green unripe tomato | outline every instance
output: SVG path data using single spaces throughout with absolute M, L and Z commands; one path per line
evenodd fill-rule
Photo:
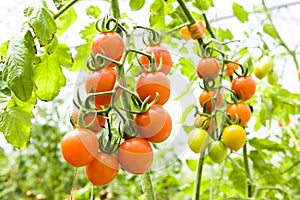
M 228 151 L 227 147 L 226 146 L 223 142 L 224 141 L 217 140 L 219 141 L 214 141 L 210 143 L 209 148 L 209 152 L 208 154 L 211 159 L 212 160 L 217 163 L 221 163 L 226 158 Z
M 276 72 L 272 70 L 272 71 L 268 73 L 267 80 L 270 85 L 276 85 L 278 82 L 279 76 Z
M 260 66 L 262 71 L 267 74 L 268 73 L 273 69 L 275 64 L 274 63 L 273 58 L 269 56 L 263 56 L 259 62 L 259 66 Z
M 209 142 L 209 136 L 206 130 L 199 128 L 195 128 L 188 136 L 188 144 L 191 150 L 196 153 L 203 153 L 207 147 Z

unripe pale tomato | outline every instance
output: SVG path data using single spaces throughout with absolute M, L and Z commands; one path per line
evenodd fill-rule
M 124 50 L 125 47 L 124 42 L 120 35 L 114 32 L 99 32 L 95 37 L 93 40 L 91 50 L 92 51 L 94 55 L 99 54 L 103 55 L 114 60 L 119 61 L 120 61 L 121 58 L 123 54 Z M 107 67 L 111 67 L 115 66 L 115 64 L 111 62 L 106 60 L 105 62 L 106 62 L 105 66 Z
M 156 104 L 152 106 L 151 106 L 149 110 L 144 113 L 140 114 L 137 114 L 134 119 L 139 128 L 139 132 L 141 136 L 151 142 L 158 143 L 165 141 L 169 136 L 172 130 L 172 120 L 168 112 L 161 105 L 157 104 Z
M 87 165 L 85 171 L 86 171 L 86 175 L 91 183 L 93 183 L 93 185 L 99 186 L 103 186 L 108 184 L 117 176 L 119 169 L 119 164 L 117 159 L 114 155 L 105 153 L 103 152 L 98 152 L 97 155 L 93 161 Z
M 209 142 L 209 138 L 210 138 L 206 130 L 199 128 L 195 128 L 190 134 L 189 132 L 188 139 L 188 144 L 191 150 L 195 153 L 203 153 L 207 147 Z
M 118 159 L 121 166 L 127 171 L 133 174 L 141 174 L 148 170 L 150 167 L 152 163 L 153 159 L 153 151 L 151 146 L 147 140 L 142 138 L 133 138 L 125 140 L 121 143 L 118 149 Z
M 204 57 L 202 58 L 201 58 L 197 66 L 197 75 L 201 78 L 205 80 L 206 80 L 209 78 L 213 79 L 217 78 L 217 76 L 220 72 L 220 65 L 216 59 L 212 57 Z
M 276 85 L 278 82 L 279 76 L 276 72 L 272 70 L 272 71 L 268 73 L 267 80 L 270 85 Z
M 246 142 L 246 133 L 243 127 L 239 125 L 229 125 L 223 129 L 222 135 L 224 144 L 230 149 L 234 151 L 238 151 L 241 147 L 243 147 Z
M 234 78 L 232 82 L 231 89 L 237 94 L 238 98 L 245 101 L 253 97 L 255 93 L 256 89 L 256 84 L 252 77 L 248 76 L 242 76 Z
M 260 60 L 258 65 L 261 67 L 262 72 L 266 73 L 267 74 L 273 69 L 275 65 L 272 57 L 270 56 L 263 56 Z
M 240 121 L 240 125 L 243 126 L 245 126 L 247 124 L 251 117 L 251 110 L 249 106 L 246 103 L 242 102 L 238 102 L 240 103 L 233 104 L 229 104 L 226 110 L 227 113 L 230 114 L 231 118 L 235 121 L 237 118 L 238 117 Z
M 97 154 L 98 150 L 98 140 L 94 132 L 91 131 L 87 129 L 81 128 L 75 128 L 64 135 L 64 136 L 61 143 L 61 148 L 62 154 L 65 160 L 71 165 L 75 167 L 79 167 L 88 165 L 91 161 L 92 162 Z
M 259 79 L 262 79 L 268 74 L 266 73 L 262 70 L 260 66 L 254 66 L 253 72 L 255 76 Z
M 209 144 L 209 149 L 208 147 L 209 152 L 208 154 L 211 159 L 212 160 L 217 163 L 221 163 L 226 158 L 228 151 L 227 147 L 226 146 L 223 141 L 219 140 L 218 141 L 214 141 Z

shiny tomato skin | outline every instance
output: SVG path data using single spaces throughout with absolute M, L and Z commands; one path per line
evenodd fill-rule
M 217 99 L 217 104 L 218 108 L 222 106 L 223 100 L 222 94 L 220 93 L 219 93 L 217 98 L 215 99 L 211 99 L 214 98 L 215 98 L 217 93 L 217 90 L 203 90 L 199 97 L 199 102 L 202 108 L 203 106 L 203 109 L 205 105 L 205 112 L 209 112 L 207 113 L 214 111 L 216 108 L 216 101 Z
M 197 66 L 197 73 L 198 77 L 203 79 L 206 80 L 209 78 L 213 79 L 217 78 L 217 76 L 220 72 L 220 65 L 216 59 L 212 57 L 204 57 L 202 58 L 201 58 Z
M 244 101 L 248 100 L 254 96 L 256 89 L 256 84 L 252 77 L 248 76 L 242 76 L 234 78 L 232 82 L 231 89 L 237 94 L 238 98 Z
M 168 112 L 161 105 L 157 104 L 156 104 L 150 107 L 150 109 L 144 113 L 135 115 L 135 121 L 139 128 L 139 132 L 141 136 L 151 142 L 155 143 L 159 143 L 165 141 L 169 136 L 172 130 L 172 120 Z
M 95 113 L 91 113 L 87 115 L 86 115 L 84 119 L 85 124 L 86 126 L 93 122 L 95 117 L 96 117 L 94 124 L 92 126 L 88 127 L 88 129 L 94 132 L 98 132 L 102 130 L 105 125 L 106 121 L 106 119 L 99 115 L 93 114 Z M 75 107 L 72 113 L 72 116 L 71 116 L 74 121 L 78 124 L 78 114 L 79 110 L 76 108 Z M 100 105 L 96 104 L 95 105 L 98 110 L 102 110 L 103 109 Z M 84 116 L 84 113 L 81 115 Z
M 169 51 L 166 47 L 159 45 L 152 45 L 154 46 L 149 46 L 143 50 L 146 54 L 147 53 L 151 55 L 153 53 L 155 57 L 156 63 L 156 67 L 159 67 L 160 61 L 160 55 L 162 59 L 162 67 L 159 71 L 165 74 L 166 75 L 168 75 L 172 67 L 172 57 Z M 140 62 L 147 68 L 151 67 L 150 66 L 150 62 L 147 56 L 141 55 L 139 57 Z M 142 68 L 141 70 L 143 71 Z
M 226 110 L 227 113 L 230 114 L 231 118 L 235 121 L 237 118 L 238 117 L 240 121 L 240 125 L 243 126 L 245 126 L 247 124 L 251 117 L 251 110 L 249 106 L 246 103 L 242 102 L 238 102 L 240 103 L 233 104 L 229 104 Z
M 114 60 L 119 61 L 120 61 L 121 58 L 123 54 L 125 47 L 124 42 L 121 36 L 118 34 L 114 32 L 99 32 L 95 37 L 93 40 L 91 50 L 94 55 L 99 54 L 103 55 Z M 107 67 L 111 67 L 115 66 L 115 64 L 109 61 L 104 61 L 106 62 L 105 66 Z
M 119 169 L 119 163 L 117 159 L 114 155 L 105 153 L 103 152 L 98 152 L 97 155 L 93 161 L 87 165 L 85 169 L 86 175 L 90 182 L 94 185 L 99 186 L 103 186 L 108 184 L 117 176 Z
M 141 174 L 147 171 L 150 167 L 152 163 L 153 159 L 153 152 L 152 148 L 150 144 L 146 139 L 142 138 L 134 137 L 136 138 L 131 138 L 126 140 L 121 143 L 118 149 L 118 159 L 121 166 L 127 171 L 133 174 Z
M 152 102 L 155 98 L 156 96 L 156 92 L 158 92 L 159 96 L 158 100 L 157 100 L 156 104 L 161 104 L 161 105 L 165 104 L 168 100 L 170 96 L 170 83 L 166 75 L 161 72 L 151 72 L 149 73 L 144 73 L 139 76 L 136 83 L 136 91 L 139 96 L 143 99 L 146 99 L 149 95 L 150 97 L 148 101 L 148 102 Z
M 75 128 L 64 135 L 64 136 L 61 143 L 61 148 L 62 154 L 65 160 L 71 165 L 75 167 L 80 167 L 85 166 L 92 162 L 97 154 L 98 150 L 98 140 L 95 134 L 91 131 L 87 129 L 81 128 Z
M 112 68 L 108 67 L 97 71 L 92 72 L 87 78 L 85 88 L 86 86 L 86 92 L 89 93 L 92 89 L 94 93 L 112 91 L 114 88 L 116 82 L 117 74 L 116 70 Z M 103 106 L 107 106 L 111 103 L 112 95 L 110 94 L 104 94 L 106 95 L 95 96 L 95 103 L 100 105 Z
M 224 144 L 230 149 L 234 151 L 238 151 L 239 149 L 243 147 L 246 142 L 247 137 L 246 132 L 242 126 L 238 125 L 229 125 L 223 129 L 222 134 Z

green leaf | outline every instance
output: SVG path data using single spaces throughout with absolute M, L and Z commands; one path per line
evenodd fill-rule
M 150 26 L 153 27 L 159 27 L 164 28 L 165 26 L 165 5 L 163 0 L 154 0 L 150 7 L 150 20 L 149 18 Z
M 3 72 L 4 79 L 7 83 L 8 86 L 15 94 L 20 100 L 25 101 L 29 100 L 32 94 L 34 86 L 33 75 L 33 71 L 32 64 L 35 58 L 35 52 L 36 52 L 35 48 L 34 39 L 30 31 L 21 32 L 19 36 L 15 37 L 10 41 L 7 54 L 7 60 L 6 60 Z
M 179 60 L 179 64 L 182 66 L 180 70 L 182 74 L 190 79 L 191 79 L 196 72 L 196 69 L 193 63 L 188 59 L 184 58 L 180 58 Z
M 44 2 L 40 2 L 42 3 L 37 3 L 33 6 L 32 6 L 25 8 L 24 12 L 24 16 L 26 17 L 27 22 L 31 27 L 35 33 L 36 36 L 41 46 L 44 46 L 50 43 L 54 37 L 56 30 L 56 25 L 55 21 L 50 13 L 46 7 Z
M 274 141 L 268 140 L 270 139 L 253 138 L 249 141 L 249 142 L 251 146 L 257 149 L 263 149 L 277 151 L 285 151 L 285 150 L 281 145 L 281 144 Z
M 45 48 L 48 54 L 50 54 L 54 53 L 57 48 L 59 43 L 57 38 L 56 35 L 49 45 L 48 44 Z
M 56 19 L 57 29 L 56 35 L 59 37 L 62 36 L 65 31 L 76 21 L 77 17 L 77 15 L 73 6 L 66 11 L 58 18 Z
M 209 9 L 210 7 L 214 6 L 213 1 L 211 0 L 194 0 L 193 3 L 193 5 L 201 11 L 205 11 Z
M 139 10 L 144 6 L 145 2 L 145 0 L 130 0 L 129 5 L 131 10 L 135 11 Z
M 231 40 L 233 39 L 233 35 L 231 31 L 228 29 L 224 30 L 220 28 L 217 30 L 218 34 L 218 39 L 221 41 L 225 41 L 226 39 Z
M 193 125 L 188 126 L 190 125 L 183 125 L 184 132 L 185 131 L 188 135 L 194 128 L 195 130 L 195 126 Z
M 3 43 L 2 44 L 0 47 L 0 63 L 4 62 L 6 59 L 7 50 L 8 50 L 9 41 L 7 41 Z
M 195 106 L 196 105 L 192 104 L 188 106 L 182 114 L 178 123 L 181 124 L 185 121 L 191 111 L 194 110 Z
M 94 6 L 93 5 L 89 6 L 86 10 L 86 14 L 89 16 L 93 17 L 93 18 L 97 19 L 101 13 L 101 11 L 99 7 L 98 6 Z
M 196 171 L 197 167 L 198 159 L 193 160 L 189 159 L 186 159 L 186 164 L 191 171 L 194 172 Z
M 278 33 L 274 26 L 272 25 L 274 24 L 264 24 L 263 27 L 263 31 L 270 36 L 275 39 L 278 39 L 279 37 Z
M 7 141 L 15 147 L 18 148 L 25 148 L 28 144 L 30 138 L 31 126 L 31 118 L 30 114 L 18 107 L 8 107 L 4 114 L 4 120 L 0 127 L 1 133 L 2 131 Z
M 51 55 L 45 54 L 41 59 L 41 63 L 40 63 L 34 67 L 34 79 L 37 87 L 36 94 L 39 99 L 46 101 L 50 101 L 54 99 L 58 94 L 61 89 L 66 83 L 66 79 L 62 71 L 62 65 L 66 65 L 71 66 L 71 58 L 68 47 L 67 49 L 65 45 L 60 45 L 56 51 Z
M 235 2 L 233 2 L 232 5 L 233 12 L 235 16 L 236 16 L 239 21 L 243 23 L 248 21 L 249 20 L 248 17 L 248 12 L 245 10 L 244 9 L 241 5 Z

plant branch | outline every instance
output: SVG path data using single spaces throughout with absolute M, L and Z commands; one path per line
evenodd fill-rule
M 61 16 L 64 12 L 74 5 L 75 3 L 79 1 L 80 0 L 72 0 L 70 1 L 66 4 L 55 14 L 54 14 L 53 18 L 56 19 Z
M 201 153 L 198 161 L 197 168 L 197 172 L 195 181 L 194 186 L 194 193 L 193 200 L 199 200 L 200 198 L 201 181 L 202 176 L 202 172 L 204 163 L 204 159 L 205 155 L 204 153 Z
M 244 165 L 246 176 L 245 175 L 246 179 L 246 185 L 247 189 L 246 192 L 247 192 L 246 196 L 250 198 L 251 196 L 252 198 L 252 184 L 250 180 L 249 179 L 250 176 L 251 178 L 249 165 L 247 151 L 247 143 L 246 143 L 243 148 L 243 155 Z
M 145 199 L 148 200 L 155 200 L 155 196 L 152 184 L 148 184 L 151 183 L 151 179 L 149 171 L 145 172 L 144 174 L 140 175 L 141 182 L 142 184 L 142 188 L 144 192 L 145 195 Z

